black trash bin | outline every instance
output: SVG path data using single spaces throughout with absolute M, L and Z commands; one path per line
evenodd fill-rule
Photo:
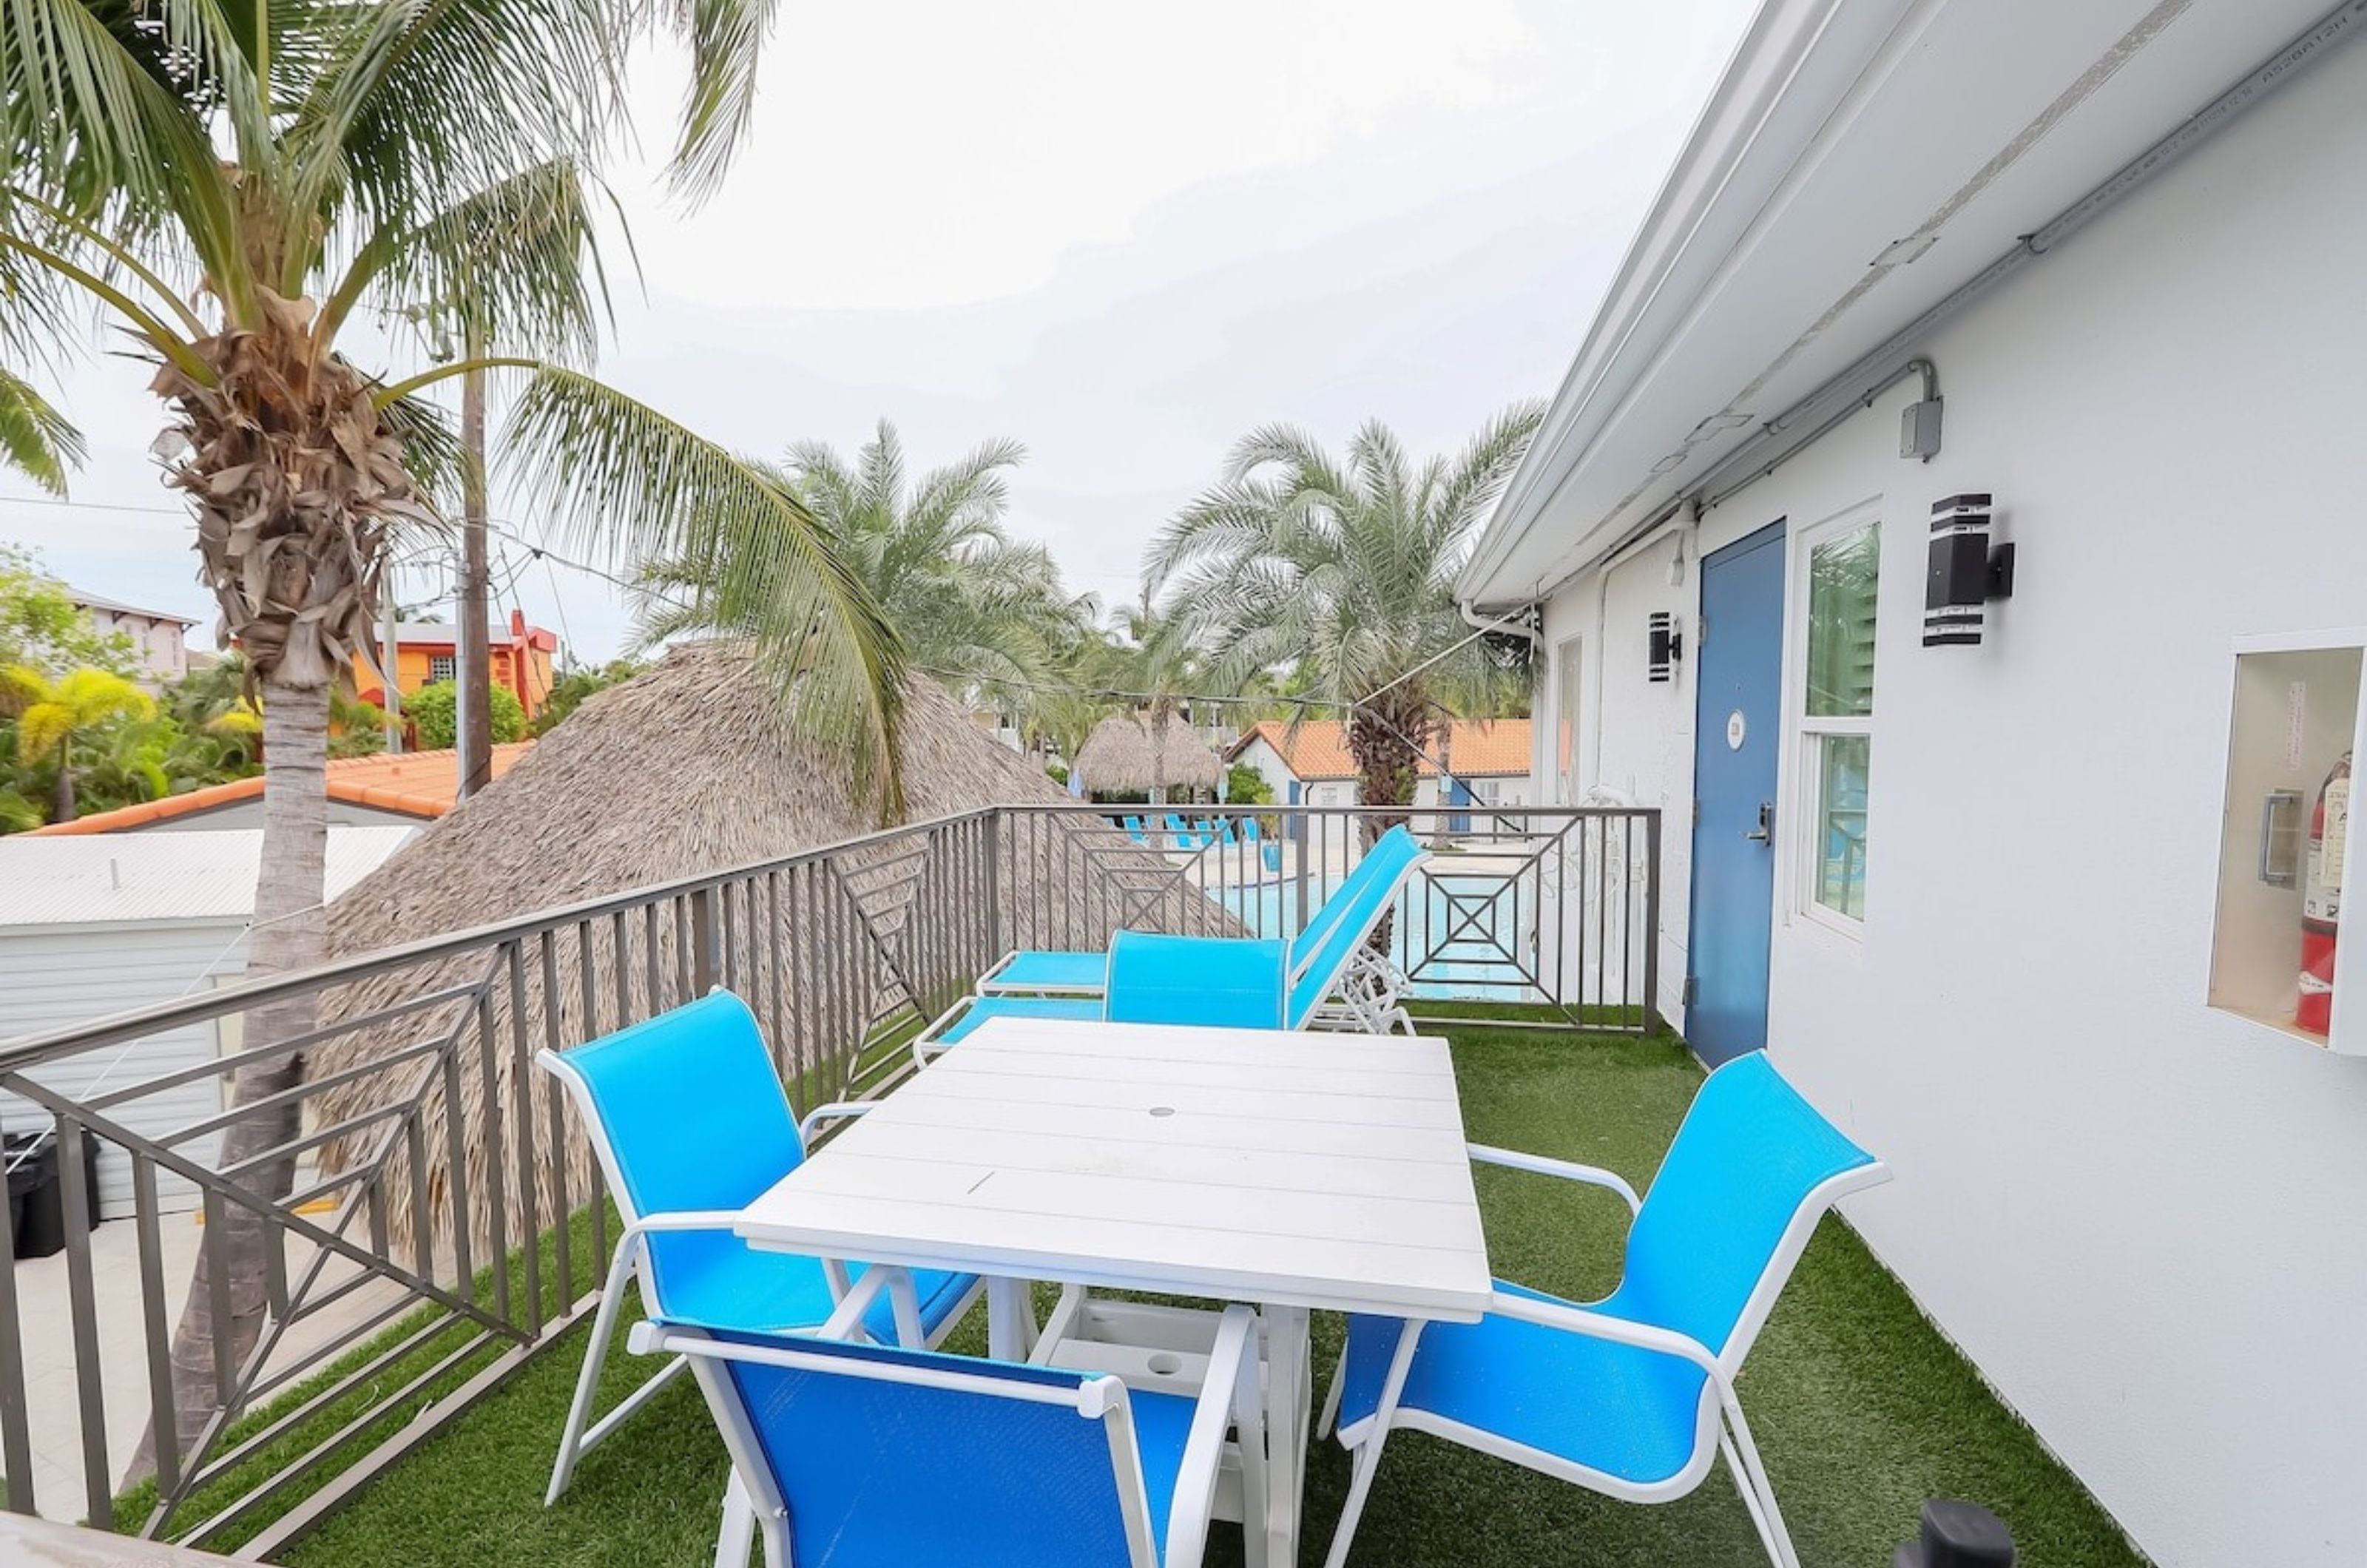
M 7 1136 L 6 1161 L 10 1167 L 9 1188 L 16 1257 L 21 1258 L 51 1257 L 66 1246 L 63 1192 L 57 1164 L 58 1147 L 53 1131 Z M 92 1224 L 96 1226 L 96 1176 L 98 1140 L 85 1134 L 82 1141 L 85 1185 L 93 1211 Z
M 40 1146 L 50 1138 L 48 1134 L 12 1134 L 0 1136 L 0 1168 L 6 1168 L 11 1236 L 15 1238 L 17 1256 L 26 1256 L 23 1250 L 25 1224 L 33 1191 L 45 1180 L 54 1182 L 54 1154 L 42 1152 Z

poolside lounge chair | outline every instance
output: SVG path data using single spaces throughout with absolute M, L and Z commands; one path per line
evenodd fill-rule
M 1353 926 L 1354 940 L 1345 945 L 1352 954 L 1425 862 L 1427 854 L 1408 829 L 1400 826 L 1381 836 L 1317 909 L 1292 945 L 1293 970 L 1299 970 L 1326 944 L 1335 926 Z M 1105 953 L 1049 950 L 1023 950 L 1007 953 L 980 978 L 976 988 L 981 997 L 1098 997 L 1107 987 Z M 1263 846 L 1269 868 L 1279 869 L 1280 845 L 1269 843 Z
M 1625 1198 L 1634 1214 L 1620 1286 L 1603 1301 L 1583 1306 L 1500 1281 L 1491 1311 L 1477 1325 L 1410 1325 L 1392 1319 L 1354 1315 L 1323 1419 L 1355 1453 L 1350 1492 L 1327 1562 L 1342 1565 L 1389 1431 L 1401 1427 L 1427 1432 L 1620 1499 L 1661 1504 L 1691 1494 L 1723 1453 L 1770 1559 L 1780 1568 L 1799 1565 L 1734 1389 L 1746 1355 L 1824 1212 L 1841 1197 L 1887 1180 L 1886 1168 L 1832 1126 L 1779 1075 L 1762 1052 L 1721 1066 L 1702 1087 L 1644 1200 L 1611 1172 L 1474 1145 L 1474 1160 L 1606 1188 Z
M 1274 946 L 1282 948 L 1273 1021 L 1257 1026 L 1301 1029 L 1322 1023 L 1377 1033 L 1411 1027 L 1401 1002 L 1402 980 L 1365 942 L 1428 856 L 1411 834 L 1401 827 L 1383 835 L 1297 937 L 1285 945 L 1267 939 L 1169 937 L 1134 948 L 1144 962 L 1137 973 L 1159 998 L 1138 997 L 1113 1010 L 1096 991 L 1116 992 L 1111 953 L 1015 953 L 981 980 L 980 995 L 957 1000 L 917 1036 L 912 1046 L 915 1061 L 924 1063 L 991 1018 L 1095 1020 L 1117 1016 L 1143 1022 L 1224 1022 L 1242 1027 L 1247 1018 L 1206 1019 L 1189 1014 L 1198 988 L 1189 981 L 1195 965 L 1237 974 L 1255 971 Z M 1113 942 L 1112 954 L 1148 933 L 1121 932 Z
M 554 1465 L 545 1504 L 556 1503 L 582 1454 L 597 1445 L 682 1369 L 670 1366 L 586 1430 L 591 1406 L 629 1275 L 648 1309 L 737 1330 L 776 1332 L 816 1328 L 829 1319 L 864 1267 L 753 1248 L 730 1233 L 737 1212 L 803 1161 L 810 1132 L 823 1121 L 862 1113 L 868 1104 L 826 1104 L 797 1122 L 750 1009 L 730 992 L 721 991 L 567 1052 L 539 1052 L 536 1061 L 568 1090 L 589 1133 L 625 1228 L 613 1260 Z M 878 1340 L 936 1343 L 980 1294 L 980 1280 L 965 1274 L 917 1275 L 904 1312 L 878 1300 L 859 1326 Z
M 629 1341 L 636 1353 L 678 1355 L 690 1360 L 733 1464 L 716 1563 L 744 1568 L 754 1536 L 770 1568 L 895 1568 L 959 1563 L 968 1568 L 1075 1565 L 1079 1568 L 1196 1568 L 1217 1512 L 1229 1429 L 1238 1427 L 1243 1517 L 1263 1519 L 1265 1491 L 1254 1316 L 1246 1306 L 1224 1311 L 1196 1396 L 1129 1386 L 1117 1375 L 843 1342 L 835 1337 L 782 1337 L 664 1320 L 636 1325 Z M 899 1289 L 899 1269 L 867 1274 L 824 1333 L 851 1328 L 871 1296 Z
M 1172 852 L 1196 852 L 1206 845 L 1206 838 L 1187 826 L 1178 815 L 1171 812 L 1164 815 L 1163 823 L 1172 840 Z

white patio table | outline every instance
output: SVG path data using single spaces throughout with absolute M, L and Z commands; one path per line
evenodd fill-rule
M 1030 1280 L 1161 1292 L 1256 1305 L 1266 1322 L 1269 1499 L 1263 1539 L 1250 1531 L 1251 1561 L 1295 1564 L 1308 1424 L 1308 1312 L 1316 1309 L 1475 1322 L 1489 1303 L 1490 1280 L 1447 1045 L 1442 1039 L 997 1019 L 984 1024 L 746 1208 L 737 1232 L 755 1246 L 988 1275 L 992 1353 L 1024 1357 Z

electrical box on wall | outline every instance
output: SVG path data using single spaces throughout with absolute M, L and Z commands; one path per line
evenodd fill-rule
M 2362 740 L 2362 665 L 2367 663 L 2367 628 L 2244 638 L 2236 647 L 2219 873 L 2209 987 L 2210 1005 L 2252 1020 L 2304 1043 L 2348 1055 L 2367 1055 L 2367 933 L 2354 929 L 2346 953 L 2341 919 L 2348 864 L 2360 846 L 2350 803 L 2352 761 Z

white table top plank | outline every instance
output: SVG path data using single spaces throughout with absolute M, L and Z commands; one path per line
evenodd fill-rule
M 1121 1140 L 1132 1146 L 1247 1151 L 1262 1155 L 1331 1154 L 1362 1161 L 1422 1163 L 1464 1168 L 1468 1161 L 1461 1128 L 1392 1128 L 1379 1147 L 1369 1124 L 1278 1121 L 1273 1118 L 1217 1116 L 1152 1118 L 1146 1115 L 1127 1121 Z M 1076 1106 L 1003 1100 L 985 1113 L 951 1112 L 964 1119 L 887 1117 L 876 1112 L 866 1120 L 866 1144 L 908 1133 L 923 1140 L 968 1133 L 1028 1147 L 1068 1141 L 1104 1142 L 1121 1135 L 1097 1117 L 1080 1118 Z M 912 1093 L 918 1083 L 898 1089 L 895 1099 Z M 843 1138 L 826 1146 L 840 1148 Z
M 1192 1226 L 1148 1226 L 1129 1219 L 1059 1219 L 1059 1242 L 1048 1247 L 1043 1216 L 964 1208 L 957 1235 L 947 1235 L 941 1205 L 836 1195 L 810 1205 L 810 1221 L 793 1233 L 813 1238 L 796 1249 L 918 1268 L 946 1268 L 1108 1288 L 1152 1291 L 1208 1299 L 1476 1321 L 1488 1305 L 1489 1289 L 1474 1280 L 1468 1250 L 1243 1233 Z
M 1263 1129 L 1229 1122 L 1243 1138 L 1235 1144 L 1075 1135 L 1035 1136 L 1018 1145 L 1003 1131 L 884 1122 L 858 1146 L 841 1151 L 846 1158 L 956 1162 L 980 1168 L 1021 1169 L 1051 1175 L 1107 1176 L 1270 1190 L 1277 1183 L 1291 1191 L 1458 1202 L 1460 1199 L 1437 1171 L 1421 1168 L 1448 1163 L 1437 1160 L 1375 1159 L 1363 1153 L 1261 1147 L 1249 1140 Z M 1458 1161 L 1466 1156 L 1459 1142 L 1451 1150 Z
M 1006 1036 L 998 1051 L 972 1060 L 968 1070 L 989 1068 L 1000 1062 L 1035 1056 L 1115 1057 L 1138 1061 L 1167 1060 L 1195 1064 L 1217 1063 L 1263 1069 L 1275 1066 L 1313 1066 L 1336 1072 L 1343 1058 L 1353 1058 L 1361 1073 L 1407 1073 L 1428 1081 L 1435 1078 L 1435 1063 L 1420 1038 L 1398 1035 L 1363 1036 L 1332 1032 L 1174 1027 L 1068 1021 L 1065 1032 L 1036 1032 Z M 1027 1030 L 1027 1020 L 993 1020 L 995 1027 L 1015 1023 Z
M 1470 1320 L 1485 1310 L 1491 1287 L 1447 1047 L 1438 1039 L 1207 1030 L 1002 1019 L 991 1021 L 838 1135 L 746 1211 L 737 1230 L 753 1244 L 808 1253 L 1266 1303 Z
M 1239 1064 L 1134 1056 L 1096 1058 L 1090 1054 L 1006 1051 L 988 1054 L 948 1077 L 948 1082 L 972 1083 L 982 1077 L 1052 1085 L 1085 1080 L 1238 1089 L 1241 1068 Z M 1268 1092 L 1296 1092 L 1342 1098 L 1392 1100 L 1435 1103 L 1430 1077 L 1404 1071 L 1360 1067 L 1353 1082 L 1342 1082 L 1339 1063 L 1316 1065 L 1264 1064 L 1258 1068 L 1261 1085 Z
M 1454 1105 L 1434 1100 L 1305 1090 L 1171 1083 L 1130 1076 L 1115 1064 L 1107 1076 L 1048 1079 L 981 1073 L 949 1077 L 921 1090 L 918 1079 L 889 1098 L 903 1109 L 924 1102 L 947 1109 L 942 1118 L 952 1124 L 991 1124 L 998 1112 L 985 1108 L 992 1101 L 1055 1104 L 1089 1113 L 1082 1122 L 1111 1133 L 1133 1124 L 1161 1106 L 1173 1112 L 1262 1121 L 1332 1122 L 1391 1130 L 1409 1128 L 1459 1129 L 1460 1114 Z
M 1192 1181 L 1145 1168 L 1124 1174 L 1025 1168 L 1012 1163 L 877 1157 L 851 1149 L 841 1157 L 820 1161 L 802 1187 L 809 1195 L 878 1197 L 939 1206 L 959 1203 L 965 1211 L 1014 1213 L 1055 1220 L 1093 1219 L 1119 1213 L 1137 1224 L 1227 1229 L 1285 1239 L 1340 1239 L 1452 1247 L 1472 1244 L 1478 1229 L 1476 1213 L 1431 1183 L 1405 1178 L 1410 1168 L 1395 1168 L 1397 1192 L 1376 1185 L 1360 1191 L 1308 1190 L 1259 1179 L 1256 1166 L 1240 1171 L 1229 1182 Z

